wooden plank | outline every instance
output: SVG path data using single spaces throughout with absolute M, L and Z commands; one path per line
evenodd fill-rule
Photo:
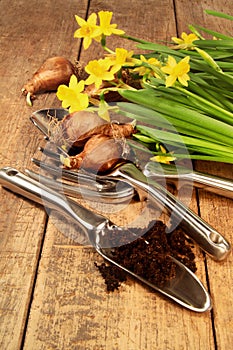
M 211 293 L 214 302 L 213 315 L 213 322 L 216 334 L 216 345 L 218 349 L 225 349 L 227 344 L 233 344 L 232 324 L 233 314 L 231 305 L 232 287 L 232 266 L 233 260 L 232 253 L 223 263 L 217 263 L 207 257 L 208 273 Z M 177 17 L 179 32 L 188 31 L 184 23 L 198 24 L 219 32 L 232 35 L 233 31 L 232 21 L 230 21 L 207 15 L 202 12 L 206 9 L 210 9 L 227 13 L 232 14 L 233 7 L 231 2 L 219 0 L 220 1 L 206 1 L 196 6 L 196 1 L 190 1 L 190 7 L 185 7 L 185 1 L 176 1 Z M 229 242 L 233 242 L 233 236 L 232 232 L 233 227 L 231 218 L 233 211 L 233 201 L 204 191 L 200 189 L 199 196 L 200 213 L 202 217 L 226 237 Z M 228 164 L 204 162 L 196 162 L 196 169 L 207 173 L 233 179 L 233 166 Z
M 119 292 L 106 293 L 103 281 L 93 264 L 94 261 L 101 261 L 90 247 L 81 247 L 66 236 L 55 230 L 54 226 L 49 226 L 45 241 L 28 327 L 24 349 L 31 349 L 33 345 L 38 348 L 45 349 L 49 348 L 89 349 L 155 349 L 159 348 L 165 349 L 172 345 L 174 349 L 179 349 L 181 343 L 184 349 L 191 349 L 190 340 L 200 344 L 200 350 L 207 342 L 206 335 L 210 333 L 209 317 L 208 313 L 201 315 L 190 312 L 179 307 L 135 282 L 130 280 L 122 285 Z M 164 334 L 164 330 L 169 330 L 166 335 L 166 340 Z M 195 332 L 191 331 L 195 324 Z
M 82 350 L 93 349 L 97 350 L 108 349 L 114 350 L 119 349 L 129 350 L 152 349 L 214 349 L 214 341 L 210 313 L 200 314 L 193 313 L 181 308 L 133 281 L 125 282 L 118 292 L 106 293 L 103 281 L 92 262 L 100 260 L 90 247 L 80 247 L 67 236 L 67 231 L 60 226 L 56 229 L 50 221 L 46 234 L 30 316 L 24 346 L 25 350 L 33 348 L 46 349 L 77 349 Z M 89 14 L 103 9 L 114 11 L 114 21 L 129 34 L 148 39 L 169 40 L 176 32 L 173 2 L 168 0 L 155 2 L 151 0 L 143 3 L 139 1 L 125 1 L 120 4 L 114 1 L 92 1 L 90 5 Z M 82 51 L 81 58 L 86 63 L 91 59 L 102 56 L 102 51 L 95 43 L 89 51 Z M 201 253 L 197 258 L 198 268 L 198 275 L 205 284 L 205 274 L 203 261 Z M 121 40 L 110 38 L 108 42 L 111 47 L 119 45 L 128 48 L 132 45 L 126 42 L 121 45 Z
M 20 170 L 30 165 L 30 160 L 43 138 L 34 128 L 28 118 L 32 111 L 52 104 L 56 99 L 53 94 L 49 95 L 41 95 L 35 102 L 33 108 L 29 108 L 21 95 L 21 88 L 46 58 L 56 55 L 68 56 L 72 60 L 76 58 L 79 43 L 74 42 L 72 33 L 76 25 L 74 16 L 78 5 L 72 1 L 56 1 L 56 4 L 42 0 L 39 5 L 36 0 L 14 2 L 10 4 L 4 0 L 0 4 L 2 16 L 1 21 L 1 58 L 0 77 L 1 114 L 0 123 L 1 136 L 0 143 L 0 166 L 13 166 Z M 45 220 L 45 213 L 43 209 L 0 188 L 0 203 L 1 207 L 0 232 L 0 349 L 20 349 L 33 289 L 35 276 L 44 234 Z M 85 15 L 86 7 L 86 1 L 79 1 L 81 15 Z M 66 41 L 66 45 L 59 45 Z
M 128 282 L 123 285 L 119 292 L 111 294 L 105 292 L 103 281 L 94 267 L 92 262 L 99 259 L 90 247 L 80 247 L 71 239 L 66 227 L 58 226 L 59 230 L 50 222 L 46 234 L 24 347 L 28 349 L 164 349 L 214 349 L 214 343 L 209 312 L 204 315 L 194 314 L 180 308 L 134 282 Z M 1 164 L 16 166 L 22 168 L 30 163 L 31 151 L 41 142 L 41 137 L 28 122 L 27 117 L 21 121 L 17 115 L 27 116 L 32 111 L 23 104 L 20 96 L 15 97 L 23 82 L 48 55 L 69 53 L 68 57 L 75 57 L 78 44 L 72 37 L 76 24 L 69 20 L 76 13 L 84 17 L 86 6 L 84 2 L 79 3 L 79 11 L 73 2 L 66 3 L 66 13 L 60 10 L 64 3 L 56 2 L 56 6 L 45 3 L 43 10 L 31 2 L 27 22 L 22 15 L 27 3 L 20 2 L 9 9 L 4 19 L 5 33 L 1 39 L 4 46 L 3 57 L 8 67 L 1 66 L 1 91 L 4 91 L 4 107 L 1 128 L 4 134 L 0 148 Z M 1 348 L 16 349 L 20 347 L 31 293 L 36 266 L 40 250 L 44 224 L 44 215 L 41 210 L 5 191 L 1 191 L 3 233 L 1 235 L 1 285 L 3 293 L 1 299 Z M 92 0 L 90 12 L 105 9 L 113 10 L 115 14 L 115 21 L 130 34 L 146 38 L 168 39 L 176 32 L 171 0 L 158 3 L 155 13 L 154 1 L 147 1 L 142 14 L 142 1 L 124 2 L 119 10 L 119 4 L 109 1 L 97 2 Z M 228 303 L 228 311 L 224 305 L 231 298 L 226 299 L 230 292 L 228 283 L 231 279 L 230 260 L 220 266 L 216 275 L 216 263 L 208 261 L 211 289 L 214 299 L 214 313 L 218 347 L 224 349 L 232 340 L 230 332 L 231 309 Z M 217 201 L 216 197 L 203 194 L 200 212 L 221 229 L 226 226 L 224 220 L 226 216 L 230 218 L 231 201 Z M 34 104 L 33 109 L 56 106 L 60 105 L 53 94 L 41 96 Z M 176 3 L 179 27 L 181 31 L 180 15 L 185 12 L 184 21 L 190 11 L 184 2 Z M 103 54 L 97 45 L 93 49 L 84 53 L 80 56 L 85 61 Z M 191 6 L 191 19 L 203 20 L 200 7 Z M 202 257 L 198 256 L 198 276 L 205 281 Z M 14 27 L 10 25 L 16 12 L 18 22 Z M 222 219 L 216 222 L 211 213 L 219 215 Z M 35 20 L 34 14 L 43 19 L 40 24 Z M 227 174 L 232 177 L 232 168 L 229 166 Z M 20 45 L 16 47 L 11 43 L 17 40 Z M 6 14 L 7 4 L 2 2 Z M 112 42 L 113 47 L 117 43 L 119 39 Z M 25 31 L 25 22 L 30 32 Z M 129 47 L 128 42 L 124 42 L 124 47 Z M 220 2 L 227 6 L 228 2 Z M 22 55 L 22 47 L 26 48 Z M 5 152 L 9 146 L 11 151 Z M 220 287 L 225 283 L 224 290 Z M 226 174 L 225 168 L 221 173 Z M 9 60 L 8 53 L 12 53 Z M 29 36 L 31 41 L 27 44 Z

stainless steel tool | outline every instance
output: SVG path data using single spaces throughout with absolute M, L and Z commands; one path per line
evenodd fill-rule
M 33 158 L 30 160 L 42 170 L 44 170 L 51 175 L 55 175 L 59 180 L 60 178 L 65 180 L 72 181 L 79 185 L 88 186 L 89 190 L 95 192 L 99 192 L 103 193 L 109 191 L 109 196 L 112 191 L 114 196 L 116 190 L 117 182 L 115 179 L 106 179 L 96 176 L 85 171 L 84 170 L 80 171 L 74 171 L 56 166 L 56 165 L 39 160 L 35 158 Z M 129 186 L 124 186 L 127 191 L 129 190 Z M 134 190 L 131 188 L 132 192 Z M 95 196 L 95 193 L 92 194 Z M 128 191 L 127 194 L 128 196 Z
M 212 258 L 219 261 L 225 259 L 231 249 L 229 242 L 218 232 L 189 208 L 157 182 L 152 179 L 148 178 L 132 163 L 126 163 L 120 165 L 107 175 L 97 175 L 97 179 L 107 180 L 111 180 L 113 179 L 125 182 L 133 187 L 138 191 L 143 191 L 154 203 L 158 207 L 164 208 L 172 218 L 173 224 L 180 223 L 185 227 L 188 236 L 194 240 L 200 247 L 203 250 Z M 66 176 L 69 177 L 69 171 L 67 171 Z M 73 173 L 71 173 L 72 177 Z
M 168 183 L 172 183 L 179 187 L 185 184 L 189 184 L 201 189 L 229 198 L 233 199 L 233 182 L 232 180 L 200 172 L 191 170 L 185 167 L 168 164 L 158 164 L 154 162 L 150 162 L 145 165 L 144 174 L 148 177 L 153 178 L 157 180 L 161 179 L 166 179 Z
M 65 183 L 37 173 L 28 169 L 25 169 L 26 174 L 30 177 L 36 180 L 49 187 L 65 194 L 72 197 L 80 197 L 91 200 L 96 201 L 100 201 L 103 203 L 114 204 L 118 204 L 131 201 L 135 194 L 133 187 L 124 183 L 118 182 L 118 185 L 114 180 L 114 187 L 110 184 L 110 189 L 105 185 L 109 183 L 108 181 L 103 183 L 94 181 L 94 179 L 88 180 L 90 179 L 81 178 L 81 187 L 80 184 L 80 180 L 76 172 L 76 184 L 71 184 Z M 53 170 L 51 166 L 47 168 L 47 170 L 59 176 L 60 174 L 60 170 L 53 168 Z M 78 179 L 79 181 L 79 186 L 77 184 Z M 71 180 L 70 176 L 67 180 Z M 43 166 L 46 167 L 46 164 Z
M 79 226 L 85 233 L 92 245 L 102 257 L 111 263 L 117 266 L 135 278 L 171 299 L 181 305 L 193 311 L 199 312 L 203 312 L 211 308 L 211 300 L 209 295 L 202 284 L 194 274 L 180 262 L 171 257 L 176 266 L 176 276 L 168 282 L 162 287 L 157 286 L 126 268 L 122 265 L 114 261 L 114 258 L 111 253 L 112 249 L 109 249 L 108 234 L 114 230 L 116 235 L 121 234 L 123 228 L 116 225 L 103 216 L 95 214 L 66 197 L 59 194 L 53 190 L 38 182 L 28 177 L 12 167 L 7 167 L 0 170 L 0 184 L 4 187 L 10 190 L 45 206 L 57 211 Z M 132 236 L 131 239 L 137 239 L 131 231 L 127 231 L 127 235 Z

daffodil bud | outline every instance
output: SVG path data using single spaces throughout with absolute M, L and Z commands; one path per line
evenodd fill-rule
M 216 71 L 221 72 L 222 72 L 222 70 L 219 66 L 209 54 L 205 51 L 197 47 L 195 47 L 195 49 L 200 55 L 208 65 L 215 69 Z

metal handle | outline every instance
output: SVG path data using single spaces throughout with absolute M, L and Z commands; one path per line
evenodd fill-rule
M 83 229 L 88 235 L 88 231 L 91 231 L 103 228 L 107 224 L 108 220 L 102 216 L 94 213 L 83 207 L 74 201 L 73 201 L 40 183 L 28 177 L 22 173 L 15 169 L 10 167 L 7 167 L 0 169 L 0 184 L 4 187 L 27 198 L 32 200 L 49 208 L 54 209 L 71 219 Z
M 157 180 L 166 178 L 168 183 L 173 183 L 177 186 L 181 186 L 184 184 L 189 183 L 194 186 L 205 190 L 228 198 L 233 199 L 233 181 L 225 178 L 196 171 L 190 171 L 190 169 L 180 166 L 176 166 L 168 164 L 158 165 L 153 162 L 147 162 L 144 173 L 147 177 L 151 177 Z
M 199 172 L 194 172 L 190 174 L 190 179 L 194 182 L 194 186 L 216 194 L 221 195 L 225 197 L 233 199 L 233 182 L 229 179 L 225 179 L 217 176 L 206 174 Z
M 138 169 L 132 164 L 125 164 L 116 170 L 113 175 L 120 177 L 132 185 L 147 192 L 152 198 L 164 206 L 173 216 L 176 219 L 184 225 L 189 236 L 207 253 L 216 260 L 222 260 L 230 253 L 230 245 L 224 237 L 197 215 L 163 187 L 156 182 L 149 179 Z

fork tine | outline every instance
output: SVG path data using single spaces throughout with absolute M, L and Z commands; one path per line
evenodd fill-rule
M 48 148 L 40 147 L 37 149 L 42 153 L 50 158 L 54 159 L 58 161 L 60 160 L 60 154 L 47 149 Z
M 99 191 L 108 190 L 115 190 L 116 186 L 116 180 L 99 179 L 98 177 L 95 177 L 85 173 L 81 172 L 77 172 L 65 169 L 59 168 L 58 166 L 54 166 L 50 164 L 43 162 L 35 158 L 32 158 L 31 161 L 36 165 L 42 169 L 53 175 L 61 177 L 66 180 L 72 181 L 78 183 L 80 182 L 80 180 L 84 182 L 85 180 L 86 186 L 88 183 L 92 185 L 95 184 L 95 185 Z
M 106 190 L 99 191 L 94 182 L 92 188 L 89 183 L 88 186 L 71 185 L 58 180 L 58 181 L 46 176 L 37 173 L 28 169 L 25 169 L 25 173 L 31 178 L 45 185 L 50 188 L 54 189 L 59 192 L 63 192 L 67 195 L 72 197 L 79 198 L 85 196 L 85 198 L 89 198 L 91 200 L 101 201 L 104 203 L 112 204 L 115 203 L 122 203 L 131 199 L 134 195 L 134 191 L 132 187 L 128 187 L 124 186 L 124 187 L 115 191 L 104 191 Z

